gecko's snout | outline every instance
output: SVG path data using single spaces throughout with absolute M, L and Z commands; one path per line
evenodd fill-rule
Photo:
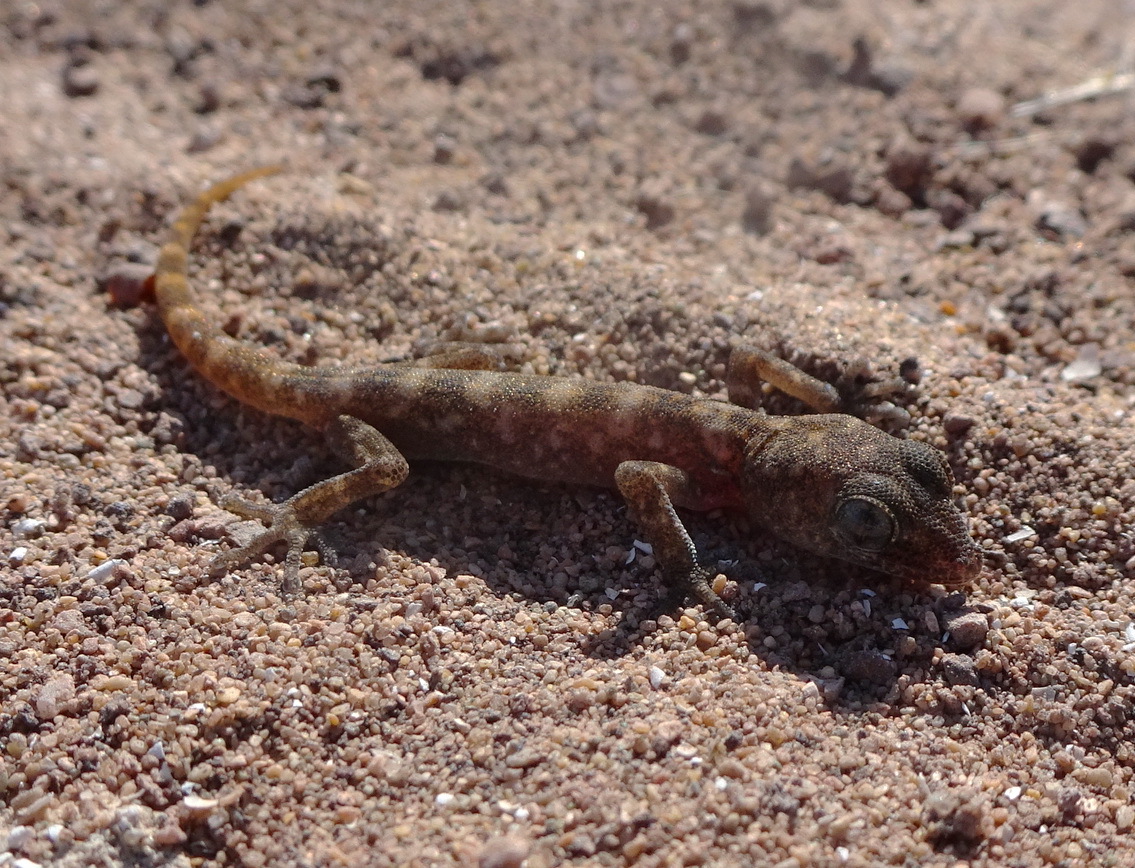
M 964 536 L 955 540 L 956 554 L 951 560 L 944 559 L 927 570 L 922 570 L 917 578 L 923 581 L 941 585 L 947 588 L 958 588 L 971 584 L 981 573 L 986 564 L 986 554 L 966 532 Z

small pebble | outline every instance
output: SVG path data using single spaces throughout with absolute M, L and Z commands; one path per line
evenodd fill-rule
M 465 200 L 461 193 L 455 190 L 449 189 L 440 191 L 433 204 L 433 210 L 440 212 L 457 212 L 463 210 L 465 206 Z
M 39 688 L 35 695 L 33 703 L 36 715 L 41 721 L 48 722 L 55 718 L 75 696 L 75 685 L 73 677 L 69 674 L 65 674 L 52 677 Z
M 974 662 L 970 657 L 958 654 L 946 654 L 940 661 L 946 681 L 952 685 L 960 685 L 979 686 L 979 677 Z
M 785 182 L 789 188 L 815 189 L 821 191 L 834 201 L 842 203 L 850 199 L 854 178 L 851 168 L 844 162 L 843 158 L 833 156 L 822 164 L 809 163 L 799 156 L 793 156 Z
M 989 624 L 987 616 L 979 612 L 961 610 L 963 611 L 948 613 L 943 616 L 943 626 L 951 635 L 952 645 L 961 650 L 968 650 L 978 647 L 984 642 L 989 630 Z
M 942 421 L 943 429 L 947 435 L 954 439 L 964 436 L 972 427 L 977 421 L 974 416 L 962 412 L 948 411 Z
M 46 525 L 43 520 L 27 518 L 18 520 L 12 524 L 11 529 L 13 534 L 16 538 L 31 539 L 35 539 L 41 537 L 45 531 Z
M 1067 202 L 1047 198 L 1040 190 L 1032 190 L 1027 197 L 1027 202 L 1032 213 L 1036 215 L 1035 224 L 1038 229 L 1063 237 L 1079 238 L 1087 232 L 1088 224 L 1078 207 Z
M 771 231 L 774 225 L 773 216 L 773 209 L 775 202 L 775 197 L 769 188 L 761 186 L 753 186 L 746 193 L 744 203 L 744 209 L 741 216 L 741 225 L 745 232 L 755 235 L 764 235 Z
M 209 798 L 198 796 L 194 794 L 190 794 L 183 797 L 181 804 L 190 812 L 197 815 L 207 815 L 216 809 L 219 804 L 219 800 L 214 798 Z
M 206 114 L 214 112 L 221 107 L 221 92 L 219 87 L 213 82 L 205 82 L 200 87 L 198 93 L 198 99 L 193 110 L 199 114 Z
M 845 676 L 853 681 L 864 682 L 879 685 L 887 684 L 894 679 L 897 669 L 895 662 L 878 651 L 868 650 L 851 652 L 842 660 L 842 669 Z
M 973 87 L 964 91 L 958 100 L 955 109 L 963 126 L 972 132 L 994 127 L 1004 119 L 1007 109 L 1005 98 L 995 90 L 982 87 Z
M 531 851 L 531 843 L 514 835 L 506 835 L 491 839 L 485 843 L 478 861 L 478 868 L 522 868 Z
M 728 120 L 724 113 L 710 109 L 702 113 L 695 125 L 695 129 L 700 133 L 710 136 L 719 136 L 725 133 L 728 129 Z
M 184 493 L 175 496 L 170 500 L 166 507 L 166 513 L 175 520 L 182 521 L 191 518 L 194 512 L 195 498 L 191 495 Z
M 434 138 L 434 162 L 440 165 L 447 165 L 451 163 L 456 152 L 457 146 L 457 141 L 451 136 L 440 134 Z
M 112 265 L 99 282 L 110 297 L 113 304 L 119 307 L 128 308 L 136 306 L 152 293 L 152 280 L 154 269 L 151 264 L 123 261 Z
M 67 96 L 73 98 L 93 96 L 98 90 L 100 82 L 98 73 L 94 66 L 88 63 L 70 62 L 64 68 L 62 74 L 62 91 Z
M 897 189 L 912 196 L 920 195 L 924 187 L 929 183 L 932 172 L 932 153 L 929 147 L 908 136 L 904 135 L 893 140 L 887 148 L 885 173 L 888 181 Z
M 1062 370 L 1060 376 L 1066 382 L 1079 382 L 1092 379 L 1098 376 L 1102 373 L 1099 344 L 1091 342 L 1080 346 L 1077 353 L 1077 357 Z
M 106 561 L 91 569 L 87 574 L 89 578 L 96 582 L 102 582 L 110 578 L 118 567 L 125 567 L 127 564 L 126 560 L 114 558 Z
M 669 49 L 672 63 L 679 65 L 686 62 L 690 59 L 696 34 L 693 27 L 686 23 L 680 23 L 674 29 Z
M 1118 144 L 1113 138 L 1094 135 L 1089 135 L 1076 147 L 1076 155 L 1077 165 L 1080 170 L 1088 174 L 1094 174 L 1102 163 L 1112 157 L 1117 149 Z
M 23 847 L 33 839 L 35 834 L 33 829 L 29 826 L 23 825 L 16 825 L 11 828 L 8 834 L 6 847 L 9 851 L 19 849 Z
M 643 191 L 635 201 L 635 208 L 646 217 L 646 229 L 651 230 L 657 230 L 673 221 L 676 215 L 676 208 L 662 196 Z

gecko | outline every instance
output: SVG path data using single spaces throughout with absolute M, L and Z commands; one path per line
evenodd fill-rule
M 739 344 L 731 353 L 726 378 L 730 402 L 629 382 L 607 382 L 494 370 L 479 362 L 445 357 L 367 367 L 303 366 L 230 336 L 203 312 L 187 278 L 191 243 L 210 208 L 250 181 L 283 170 L 273 165 L 235 175 L 203 191 L 175 219 L 155 264 L 154 289 L 160 315 L 175 345 L 201 375 L 242 404 L 313 426 L 351 469 L 307 487 L 279 504 L 262 505 L 229 495 L 220 505 L 266 526 L 249 541 L 217 554 L 209 570 L 219 575 L 259 556 L 280 542 L 286 546 L 282 585 L 284 595 L 298 593 L 302 552 L 312 543 L 328 561 L 331 556 L 317 529 L 334 513 L 359 500 L 395 488 L 407 477 L 410 459 L 473 462 L 532 479 L 576 483 L 618 489 L 652 551 L 665 583 L 673 590 L 687 593 L 724 619 L 738 616 L 710 584 L 717 574 L 705 566 L 677 511 L 742 510 L 757 526 L 803 549 L 874 569 L 918 584 L 965 585 L 980 573 L 983 558 L 953 497 L 953 477 L 945 455 L 925 443 L 895 437 L 846 412 L 849 401 L 834 388 L 760 349 Z M 761 379 L 807 403 L 816 414 L 776 417 L 747 405 Z

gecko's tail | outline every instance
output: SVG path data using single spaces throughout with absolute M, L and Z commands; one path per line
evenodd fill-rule
M 194 236 L 209 210 L 214 204 L 226 200 L 232 193 L 253 180 L 281 172 L 285 168 L 281 165 L 270 165 L 253 169 L 230 177 L 209 188 L 183 209 L 171 227 L 167 241 L 161 249 L 156 269 L 156 277 L 159 282 L 170 275 L 186 273 L 188 252 Z
M 267 411 L 304 418 L 302 413 L 289 411 L 279 399 L 279 379 L 295 367 L 270 356 L 262 350 L 242 343 L 229 336 L 215 323 L 206 318 L 190 289 L 187 272 L 189 253 L 193 238 L 211 207 L 251 181 L 283 171 L 281 165 L 271 165 L 257 168 L 235 175 L 210 187 L 182 210 L 172 225 L 157 260 L 154 286 L 159 312 L 174 343 L 196 369 L 212 382 L 243 402 Z

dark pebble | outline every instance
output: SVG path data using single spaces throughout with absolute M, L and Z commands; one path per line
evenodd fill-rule
M 968 432 L 976 422 L 976 419 L 970 415 L 956 412 L 948 412 L 943 419 L 943 428 L 950 438 L 957 438 L 962 436 Z
M 194 498 L 187 494 L 179 494 L 170 500 L 166 509 L 167 514 L 178 521 L 182 521 L 191 517 L 194 510 Z
M 897 670 L 895 662 L 878 651 L 855 651 L 847 655 L 842 661 L 841 668 L 844 675 L 852 681 L 863 682 L 876 685 L 885 685 L 890 683 L 894 680 Z
M 676 213 L 674 206 L 661 197 L 644 192 L 638 196 L 635 202 L 636 209 L 646 217 L 646 229 L 651 230 L 656 230 L 668 224 L 674 220 Z
M 963 610 L 956 612 L 944 613 L 943 618 L 943 626 L 951 635 L 951 644 L 961 650 L 968 650 L 978 647 L 983 644 L 989 630 L 988 618 L 984 614 L 970 610 Z
M 100 82 L 97 70 L 90 63 L 79 63 L 71 62 L 64 67 L 62 75 L 62 90 L 65 95 L 72 98 L 92 96 L 97 92 Z
M 893 186 L 913 197 L 918 198 L 930 179 L 932 172 L 932 153 L 929 147 L 916 141 L 907 135 L 901 135 L 893 140 L 887 148 L 885 171 L 886 178 Z
M 103 278 L 101 283 L 114 305 L 126 308 L 136 306 L 152 292 L 151 279 L 153 272 L 153 265 L 133 262 L 117 262 L 110 267 Z
M 941 661 L 942 670 L 947 683 L 955 686 L 960 685 L 979 686 L 979 677 L 974 662 L 970 657 L 958 654 L 946 654 Z

